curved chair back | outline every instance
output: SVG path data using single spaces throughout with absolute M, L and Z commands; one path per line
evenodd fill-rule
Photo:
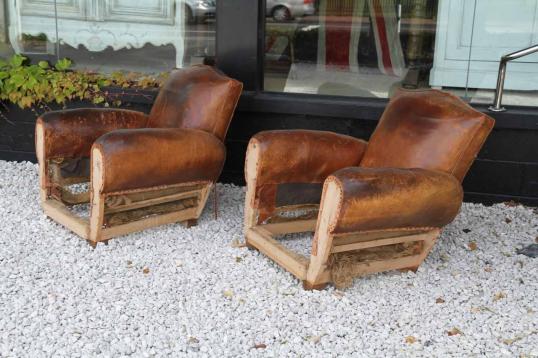
M 189 128 L 198 129 L 212 133 L 221 140 L 225 138 L 229 125 L 242 90 L 242 83 L 226 76 L 211 66 L 197 65 L 189 68 L 176 70 L 171 73 L 169 78 L 163 86 L 158 95 L 149 116 L 148 127 L 169 128 Z
M 418 168 L 438 170 L 450 173 L 462 181 L 494 125 L 494 119 L 472 108 L 458 97 L 448 93 L 436 90 L 411 91 L 401 90 L 391 100 L 384 112 L 376 129 L 371 137 L 365 154 L 361 163 L 361 167 L 379 167 Z

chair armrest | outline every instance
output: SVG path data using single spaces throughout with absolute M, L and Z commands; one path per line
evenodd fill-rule
M 277 130 L 261 132 L 252 137 L 249 143 L 247 151 L 247 161 L 254 161 L 256 166 L 245 165 L 245 176 L 248 183 L 250 178 L 255 178 L 257 187 L 267 184 L 294 183 L 321 183 L 331 174 L 338 169 L 359 164 L 366 149 L 367 142 L 352 137 L 331 132 L 307 130 Z M 254 169 L 255 173 L 249 172 L 250 168 Z
M 321 193 L 321 183 L 333 172 L 342 168 L 359 164 L 368 144 L 365 141 L 351 137 L 330 132 L 305 130 L 281 130 L 260 132 L 251 139 L 248 146 L 245 167 L 245 176 L 247 184 L 246 206 L 253 209 L 253 215 L 249 214 L 246 223 L 262 222 L 274 214 L 275 208 L 282 205 L 288 205 L 314 203 L 318 204 Z M 278 187 L 281 183 L 301 186 L 308 185 L 309 189 L 292 188 L 294 199 L 285 203 L 279 202 Z M 290 188 L 282 196 L 290 197 Z
M 329 232 L 336 234 L 365 231 L 423 228 L 427 229 L 440 228 L 451 222 L 459 212 L 463 198 L 463 192 L 460 182 L 452 175 L 444 172 L 421 169 L 371 168 L 354 167 L 340 170 L 329 177 L 326 182 L 335 182 L 340 192 L 337 212 L 329 228 Z
M 91 147 L 96 139 L 102 135 L 116 129 L 139 128 L 145 127 L 147 122 L 147 115 L 141 112 L 119 109 L 81 108 L 77 109 L 47 112 L 39 117 L 36 124 L 36 150 L 41 152 L 43 158 L 51 159 L 58 158 L 70 158 L 89 157 Z M 37 144 L 41 144 L 42 148 Z
M 98 182 L 102 183 L 100 193 L 108 193 L 170 185 L 182 183 L 214 182 L 218 179 L 223 167 L 226 154 L 224 144 L 212 134 L 200 130 L 190 129 L 146 128 L 142 129 L 119 130 L 108 133 L 100 137 L 94 144 L 92 150 L 92 160 L 97 150 L 102 160 L 101 177 Z

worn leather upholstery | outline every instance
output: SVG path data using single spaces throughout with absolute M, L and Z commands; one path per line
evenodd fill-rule
M 44 131 L 43 165 L 47 166 L 49 160 L 58 158 L 89 158 L 92 145 L 99 149 L 104 158 L 104 185 L 102 189 L 106 192 L 119 191 L 190 182 L 216 181 L 223 167 L 225 156 L 223 141 L 242 90 L 242 84 L 226 76 L 213 67 L 198 64 L 189 68 L 173 71 L 159 93 L 149 116 L 140 112 L 118 109 L 80 109 L 49 112 L 38 118 L 36 131 Z M 46 178 L 44 185 L 49 185 Z
M 277 185 L 287 183 L 322 183 L 333 172 L 342 168 L 359 164 L 367 145 L 365 141 L 348 136 L 324 131 L 300 130 L 272 130 L 258 133 L 249 141 L 248 152 L 257 148 L 259 155 L 252 159 L 257 161 L 257 171 L 255 175 L 255 205 L 260 213 L 259 220 L 263 221 L 274 212 L 277 193 Z M 321 184 L 319 195 L 321 197 Z M 300 190 L 299 185 L 295 190 Z M 306 190 L 312 189 L 307 187 Z
M 488 116 L 474 109 L 454 95 L 436 90 L 410 91 L 400 90 L 391 100 L 383 114 L 375 131 L 370 139 L 368 148 L 361 163 L 362 167 L 422 168 L 444 171 L 452 174 L 461 181 L 467 172 L 494 125 L 494 120 Z
M 215 182 L 220 174 L 225 158 L 225 146 L 218 138 L 211 134 L 200 130 L 191 129 L 146 128 L 142 129 L 113 131 L 100 137 L 93 145 L 102 153 L 104 173 L 103 186 L 100 191 L 106 193 L 133 189 L 200 181 Z
M 104 134 L 117 129 L 122 129 L 141 128 L 146 126 L 148 118 L 147 115 L 141 112 L 121 109 L 109 109 L 85 108 L 83 109 L 76 109 L 48 112 L 40 116 L 37 121 L 37 127 L 42 126 L 44 130 L 45 153 L 46 159 L 65 158 L 72 158 L 89 157 L 91 148 L 96 139 Z
M 326 180 L 334 180 L 342 192 L 342 199 L 339 205 L 340 209 L 336 221 L 332 227 L 332 233 L 340 233 L 408 228 L 439 228 L 445 226 L 453 220 L 459 211 L 463 197 L 463 193 L 460 183 L 453 175 L 443 172 L 416 168 L 412 169 L 388 168 L 368 168 L 352 167 L 339 170 Z
M 322 182 L 333 172 L 344 167 L 358 165 L 367 146 L 365 141 L 348 136 L 325 131 L 301 130 L 275 130 L 261 132 L 253 136 L 249 144 L 249 149 L 255 146 L 259 147 L 260 154 L 258 158 L 258 170 L 256 176 L 257 185 L 301 182 L 309 183 L 316 182 Z
M 224 140 L 242 88 L 241 83 L 228 77 L 216 70 L 208 70 L 209 66 L 195 66 L 185 69 L 180 69 L 172 72 L 169 78 L 162 88 L 152 108 L 149 117 L 148 127 L 175 128 L 189 128 L 200 129 L 212 133 L 221 140 Z
M 368 143 L 341 135 L 312 131 L 281 131 L 263 132 L 253 137 L 248 147 L 258 146 L 261 150 L 255 182 L 255 205 L 262 219 L 270 216 L 274 209 L 274 189 L 266 184 L 289 182 L 314 182 L 333 174 L 328 180 L 337 182 L 344 196 L 332 230 L 337 233 L 378 230 L 416 228 L 439 228 L 451 222 L 457 214 L 462 202 L 462 189 L 460 184 L 494 125 L 494 119 L 474 109 L 457 97 L 445 92 L 434 90 L 412 91 L 400 90 L 390 101 Z

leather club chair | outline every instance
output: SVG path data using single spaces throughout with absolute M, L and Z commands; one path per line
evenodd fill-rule
M 354 277 L 393 269 L 416 270 L 429 253 L 442 228 L 453 220 L 461 207 L 463 195 L 461 182 L 493 127 L 495 120 L 473 109 L 456 96 L 436 90 L 412 91 L 400 90 L 388 104 L 369 142 L 332 132 L 301 130 L 262 131 L 251 139 L 248 146 L 245 170 L 247 189 L 245 208 L 245 233 L 247 246 L 261 251 L 302 281 L 306 289 L 321 289 L 331 281 L 338 286 L 348 286 Z M 298 232 L 315 232 L 309 259 L 284 247 L 275 239 L 279 236 Z
M 224 139 L 242 89 L 241 83 L 226 76 L 209 66 L 195 66 L 172 72 L 158 95 L 149 116 L 140 112 L 122 109 L 75 109 L 49 112 L 38 118 L 36 126 L 36 151 L 39 163 L 40 197 L 45 214 L 87 240 L 94 248 L 98 242 L 120 235 L 159 225 L 176 222 L 186 222 L 188 226 L 195 224 L 207 200 L 210 189 L 220 175 L 225 159 Z M 75 215 L 67 206 L 90 202 L 90 218 Z M 90 181 L 90 191 L 80 193 L 72 192 L 70 185 Z

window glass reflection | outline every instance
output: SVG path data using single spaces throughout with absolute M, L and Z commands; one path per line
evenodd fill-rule
M 295 0 L 291 3 L 302 4 L 309 3 L 314 10 L 295 16 L 292 10 L 286 21 L 274 16 L 274 9 L 267 9 L 268 17 L 266 25 L 266 54 L 265 89 L 271 91 L 278 91 L 366 97 L 388 97 L 395 85 L 416 88 L 428 86 L 429 71 L 432 67 L 436 20 L 437 1 L 428 0 L 416 1 L 382 0 L 320 0 L 315 2 Z
M 443 77 L 446 82 L 450 76 L 456 83 L 451 84 L 467 88 L 467 96 L 471 103 L 479 103 L 492 104 L 498 75 L 499 60 L 504 55 L 530 47 L 538 44 L 538 0 L 518 0 L 514 1 L 492 0 L 476 0 L 470 2 L 458 3 L 445 10 L 448 36 L 458 39 L 463 38 L 462 33 L 472 33 L 465 36 L 470 39 L 463 43 L 469 49 L 468 56 L 468 77 L 464 79 L 453 73 Z M 538 52 L 508 63 L 502 103 L 506 105 L 531 106 L 538 106 Z M 469 11 L 469 15 L 464 16 L 459 29 L 455 27 L 458 23 L 454 23 L 454 19 L 460 10 Z M 448 58 L 453 59 L 453 48 L 450 53 L 445 54 Z M 441 42 L 436 50 L 441 54 Z M 451 63 L 445 67 L 455 68 Z
M 175 67 L 182 67 L 197 63 L 213 61 L 215 42 L 215 0 L 17 0 L 4 3 L 5 14 L 0 22 L 0 31 L 3 23 L 6 47 L 2 51 L 8 53 L 7 42 L 14 52 L 23 54 L 31 58 L 69 58 L 73 60 L 76 68 L 108 73 L 118 70 L 151 73 L 167 71 Z
M 280 9 L 275 1 L 268 1 L 265 52 L 265 89 L 271 91 L 387 98 L 397 86 L 413 89 L 438 88 L 450 91 L 474 103 L 492 103 L 496 84 L 499 61 L 503 55 L 537 44 L 538 34 L 538 0 L 317 0 L 316 2 L 297 0 L 290 2 L 300 7 L 313 7 L 313 11 L 297 13 Z M 504 103 L 515 105 L 538 105 L 538 53 L 509 63 Z

